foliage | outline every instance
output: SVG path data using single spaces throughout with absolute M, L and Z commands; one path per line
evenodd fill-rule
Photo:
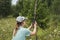
M 38 33 L 37 31 L 38 39 L 39 40 L 59 40 L 60 38 L 60 0 L 38 0 L 37 4 L 36 15 L 36 20 L 38 24 L 39 28 L 38 26 Z M 29 24 L 26 26 L 30 26 L 29 25 L 32 21 L 34 17 L 34 9 L 35 5 L 34 7 L 35 3 L 35 0 L 19 0 L 17 3 L 17 5 L 11 5 L 11 0 L 0 0 L 0 17 L 2 17 L 0 21 L 0 40 L 11 40 L 12 38 L 12 32 L 15 26 L 15 17 L 20 16 L 18 15 L 24 16 L 29 18 L 29 21 L 27 23 Z M 31 38 L 34 40 L 35 40 L 35 36 L 31 36 L 33 37 L 28 37 L 27 40 Z M 11 18 L 2 18 L 4 17 L 8 17 L 11 16 L 9 17 L 14 16 Z M 10 14 L 11 14 L 11 15 L 10 16 Z
M 11 15 L 10 11 L 11 13 L 11 0 L 0 0 L 0 17 L 7 17 L 10 13 Z

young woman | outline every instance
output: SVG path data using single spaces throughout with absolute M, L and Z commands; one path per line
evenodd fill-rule
M 17 25 L 16 23 L 16 27 L 13 32 L 13 36 L 12 40 L 25 40 L 26 38 L 26 36 L 35 35 L 36 33 L 36 27 L 37 23 L 35 22 L 33 26 L 34 26 L 34 27 L 33 31 L 30 31 L 31 27 L 32 29 L 32 23 L 30 27 L 26 28 L 24 28 L 24 26 L 26 23 L 25 22 L 26 18 L 22 16 L 18 16 L 16 19 Z

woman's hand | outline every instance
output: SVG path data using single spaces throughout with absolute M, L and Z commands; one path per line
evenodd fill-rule
M 33 26 L 34 26 L 33 32 L 32 30 L 31 35 L 35 35 L 37 31 L 36 32 L 37 27 L 37 23 L 36 20 Z
M 33 23 L 27 28 L 30 29 L 35 27 L 36 29 L 37 25 L 37 22 L 35 21 L 33 25 Z
M 37 27 L 37 22 L 35 20 L 34 27 Z

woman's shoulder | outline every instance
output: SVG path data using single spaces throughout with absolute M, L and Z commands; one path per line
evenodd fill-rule
M 22 28 L 22 30 L 27 31 L 29 29 L 27 28 Z
M 27 30 L 27 28 L 22 28 L 25 30 Z

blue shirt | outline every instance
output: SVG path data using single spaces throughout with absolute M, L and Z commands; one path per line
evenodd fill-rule
M 15 36 L 14 35 L 12 40 L 25 40 L 26 38 L 26 36 L 30 36 L 30 30 L 26 29 L 28 28 L 19 27 L 19 28 Z

